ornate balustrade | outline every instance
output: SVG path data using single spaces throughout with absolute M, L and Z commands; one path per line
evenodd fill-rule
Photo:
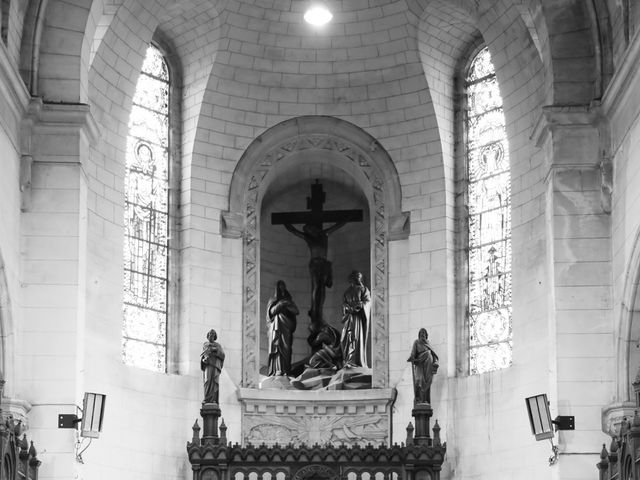
M 614 434 L 608 452 L 605 444 L 603 444 L 600 456 L 601 460 L 597 465 L 600 480 L 640 480 L 640 416 L 638 412 L 640 409 L 640 370 L 632 384 L 635 394 L 636 409 L 634 416 L 630 419 L 626 417 L 621 422 L 618 435 Z
M 194 480 L 302 480 L 306 479 L 321 480 L 439 480 L 441 468 L 446 451 L 446 444 L 440 441 L 440 426 L 435 422 L 432 439 L 428 431 L 428 421 L 432 411 L 430 407 L 417 405 L 414 411 L 417 426 L 415 438 L 413 434 L 414 429 L 410 422 L 407 431 L 406 444 L 382 445 L 312 445 L 244 445 L 227 443 L 224 420 L 218 430 L 219 406 L 206 403 L 201 411 L 204 427 L 202 438 L 197 420 L 193 428 L 193 439 L 186 444 L 189 460 L 192 465 Z

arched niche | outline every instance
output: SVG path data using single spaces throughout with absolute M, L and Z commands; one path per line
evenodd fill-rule
M 372 388 L 384 388 L 388 386 L 388 241 L 408 237 L 409 216 L 401 211 L 401 191 L 398 175 L 390 156 L 374 138 L 355 125 L 333 117 L 309 116 L 287 120 L 273 127 L 252 142 L 243 155 L 235 169 L 230 188 L 229 211 L 223 212 L 221 222 L 222 236 L 243 239 L 243 263 L 242 328 L 243 334 L 242 387 L 257 388 L 260 363 L 261 286 L 260 277 L 260 220 L 263 200 L 271 185 L 294 165 L 309 161 L 318 165 L 328 164 L 349 176 L 367 201 L 370 220 L 370 268 L 369 283 L 372 294 L 372 307 L 370 332 L 371 344 Z
M 310 186 L 320 180 L 327 199 L 323 210 L 359 209 L 363 211 L 363 221 L 348 223 L 331 234 L 329 240 L 328 257 L 333 265 L 333 288 L 327 288 L 323 311 L 325 321 L 340 331 L 342 327 L 341 305 L 343 292 L 346 287 L 348 274 L 354 270 L 363 272 L 367 286 L 371 277 L 371 225 L 369 211 L 369 200 L 360 188 L 360 182 L 353 178 L 351 173 L 340 168 L 343 163 L 340 157 L 329 151 L 318 150 L 310 152 L 302 151 L 285 159 L 269 172 L 266 182 L 266 190 L 262 198 L 259 218 L 260 244 L 260 317 L 266 321 L 259 322 L 260 329 L 259 336 L 260 351 L 259 362 L 261 374 L 268 364 L 266 317 L 265 305 L 274 292 L 277 280 L 284 280 L 300 311 L 297 328 L 294 334 L 292 362 L 299 362 L 312 353 L 307 341 L 310 321 L 307 313 L 311 305 L 309 270 L 308 272 L 309 251 L 306 243 L 286 230 L 283 225 L 271 225 L 271 214 L 275 212 L 292 211 L 303 211 L 307 209 L 306 200 L 310 195 Z

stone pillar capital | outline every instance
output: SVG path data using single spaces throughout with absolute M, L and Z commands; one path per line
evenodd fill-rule
M 90 145 L 94 145 L 100 136 L 100 131 L 88 104 L 60 104 L 44 103 L 41 98 L 32 98 L 27 107 L 27 111 L 23 120 L 21 146 L 23 154 L 32 154 L 33 146 L 33 137 L 37 135 L 62 135 L 66 136 L 76 134 L 80 136 Z
M 530 138 L 538 148 L 542 147 L 550 139 L 554 139 L 554 133 L 567 129 L 593 128 L 597 123 L 599 119 L 599 111 L 586 105 L 548 105 L 542 107 L 538 119 L 535 124 Z

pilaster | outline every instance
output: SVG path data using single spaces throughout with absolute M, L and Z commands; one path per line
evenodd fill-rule
M 19 374 L 20 390 L 27 399 L 38 398 L 30 414 L 32 431 L 39 444 L 47 445 L 47 460 L 43 466 L 41 477 L 75 478 L 75 439 L 73 430 L 57 430 L 57 413 L 74 413 L 83 391 L 84 310 L 85 284 L 84 280 L 87 207 L 87 177 L 85 166 L 91 143 L 97 138 L 98 130 L 87 105 L 45 104 L 39 99 L 32 99 L 22 124 L 21 147 L 24 165 L 31 167 L 22 172 L 21 263 L 21 326 L 18 352 L 25 358 L 19 364 L 33 366 Z
M 547 241 L 549 245 L 549 312 L 549 364 L 555 367 L 550 376 L 549 395 L 554 415 L 575 415 L 576 431 L 557 432 L 561 458 L 557 467 L 562 472 L 569 472 L 586 459 L 575 453 L 595 452 L 594 445 L 601 444 L 600 409 L 609 399 L 615 376 L 612 319 L 612 289 L 610 197 L 611 193 L 611 165 L 608 158 L 608 133 L 596 110 L 584 106 L 548 106 L 543 109 L 532 138 L 543 152 L 545 159 L 546 183 Z

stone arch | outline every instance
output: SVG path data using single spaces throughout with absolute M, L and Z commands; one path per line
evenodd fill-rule
M 30 11 L 36 14 L 36 22 L 31 41 L 31 55 L 27 63 L 30 67 L 31 93 L 42 96 L 46 101 L 81 103 L 87 103 L 88 71 L 88 57 L 91 43 L 86 40 L 86 33 L 93 0 L 81 0 L 71 3 L 60 0 L 43 0 L 35 3 Z
M 540 15 L 536 15 L 538 35 L 543 35 L 542 45 L 545 68 L 549 73 L 547 79 L 549 88 L 548 92 L 547 103 L 557 105 L 584 105 L 600 97 L 610 74 L 611 46 L 610 28 L 606 6 L 601 1 L 587 2 L 580 0 L 573 0 L 569 2 L 539 2 Z M 580 82 L 576 82 L 576 72 L 580 72 Z
M 389 359 L 388 354 L 388 241 L 408 236 L 409 216 L 401 212 L 401 189 L 397 172 L 389 155 L 375 139 L 357 126 L 334 117 L 308 116 L 290 119 L 274 126 L 252 142 L 241 158 L 233 175 L 230 188 L 229 211 L 222 214 L 222 236 L 243 239 L 243 342 L 242 383 L 244 387 L 256 387 L 258 378 L 259 338 L 259 277 L 260 255 L 259 246 L 260 234 L 258 221 L 262 198 L 273 175 L 269 174 L 281 162 L 301 152 L 324 152 L 343 164 L 345 171 L 352 170 L 354 178 L 368 199 L 371 218 L 371 255 L 372 323 L 371 327 L 373 376 L 372 388 L 385 388 L 388 384 Z
M 621 301 L 620 314 L 616 352 L 616 368 L 618 375 L 616 381 L 616 388 L 617 400 L 624 402 L 632 401 L 631 385 L 640 366 L 640 349 L 637 349 L 639 353 L 633 356 L 632 344 L 640 345 L 640 230 L 637 231 L 635 239 L 633 249 L 630 255 L 625 276 L 625 283 Z

